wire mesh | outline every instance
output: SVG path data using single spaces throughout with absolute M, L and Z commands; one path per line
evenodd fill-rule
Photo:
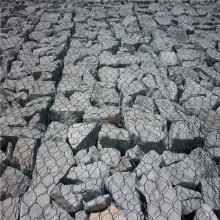
M 190 220 L 220 220 L 220 45 L 220 1 L 206 0 L 66 0 L 5 1 L 1 0 L 0 4 L 1 24 L 0 43 L 0 78 L 1 82 L 0 95 L 0 218 L 6 220 L 56 219 L 95 220 L 123 219 L 134 220 Z

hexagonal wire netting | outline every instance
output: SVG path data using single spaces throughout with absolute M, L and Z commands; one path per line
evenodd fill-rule
M 1 1 L 0 64 L 1 91 L 0 108 L 0 218 L 4 220 L 48 219 L 103 220 L 115 219 L 142 220 L 176 220 L 180 219 L 207 220 L 217 220 L 220 215 L 220 175 L 219 171 L 220 151 L 220 21 L 219 11 L 220 6 L 218 1 L 189 0 L 126 0 L 43 0 L 27 1 L 17 0 L 15 1 Z

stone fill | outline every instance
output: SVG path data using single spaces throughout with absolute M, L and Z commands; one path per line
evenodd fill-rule
M 11 1 L 1 0 L 0 5 L 0 195 L 0 219 L 7 220 L 45 219 L 64 220 L 113 220 L 178 220 L 183 219 L 206 220 L 220 220 L 220 34 L 220 5 L 218 0 L 52 0 L 21 0 Z

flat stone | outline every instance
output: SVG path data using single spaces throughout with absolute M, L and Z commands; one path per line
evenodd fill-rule
M 121 207 L 124 212 L 128 214 L 133 215 L 133 218 L 140 219 L 143 214 L 141 208 L 140 203 L 137 192 L 135 190 L 135 186 L 136 182 L 135 181 L 135 174 L 131 174 L 127 172 L 117 172 L 105 180 L 105 185 L 108 190 L 118 206 Z M 123 196 L 121 196 L 121 192 L 123 192 Z
M 95 199 L 90 201 L 85 204 L 85 210 L 88 212 L 94 212 L 102 210 L 108 207 L 111 203 L 111 199 L 110 195 L 107 194 L 107 195 L 100 196 L 96 198 Z
M 113 168 L 117 167 L 120 161 L 121 157 L 121 153 L 117 149 L 111 148 L 102 148 L 100 151 L 100 160 L 107 164 L 109 167 Z
M 54 188 L 51 192 L 51 196 L 55 202 L 56 203 L 62 208 L 68 212 L 71 213 L 75 213 L 79 211 L 83 208 L 83 202 L 82 195 L 78 194 L 80 195 L 73 194 L 71 190 L 71 186 L 67 185 L 59 184 L 54 187 Z
M 83 122 L 87 123 L 96 122 L 101 123 L 99 124 L 108 123 L 114 123 L 118 121 L 120 116 L 120 113 L 119 108 L 112 106 L 107 106 L 105 107 L 100 108 L 94 107 L 89 107 L 85 110 L 85 114 L 83 116 Z
M 126 151 L 125 156 L 130 160 L 136 162 L 134 163 L 139 163 L 145 155 L 145 154 L 137 144 L 135 147 Z
M 106 124 L 102 125 L 102 126 L 98 136 L 98 140 L 100 144 L 104 147 L 110 148 L 109 147 L 118 149 L 119 150 L 124 152 L 125 151 L 129 148 L 130 144 L 129 134 L 128 133 L 125 129 L 119 128 L 115 128 L 110 126 Z
M 15 148 L 13 152 L 13 158 L 17 161 L 18 161 L 20 171 L 24 173 L 24 174 L 28 174 L 33 170 L 34 166 L 34 157 L 36 145 L 37 144 L 36 140 L 32 139 L 24 138 L 20 138 L 16 144 Z
M 180 48 L 182 49 L 178 49 L 177 52 L 177 58 L 179 62 L 186 61 L 199 60 L 201 59 L 203 54 L 202 55 L 201 51 L 196 50 L 192 49 L 186 49 Z
M 3 220 L 9 220 L 7 219 L 13 220 L 17 220 L 19 218 L 20 206 L 19 197 L 14 197 L 16 198 L 9 198 L 3 201 L 0 201 L 0 208 L 1 210 L 0 214 L 0 218 Z
M 146 175 L 153 169 L 159 170 L 159 167 L 162 162 L 162 156 L 157 153 L 155 152 L 157 151 L 151 151 L 145 155 L 141 160 L 137 167 L 136 167 L 135 172 L 138 176 L 142 176 L 140 175 L 144 174 Z
M 220 178 L 206 178 L 201 180 L 201 189 L 203 197 L 203 199 L 206 205 L 213 209 L 220 210 L 220 199 L 219 201 L 220 194 L 219 190 L 220 184 Z
M 40 22 L 36 25 L 35 30 L 38 31 L 45 30 L 46 29 L 50 29 L 52 25 L 50 22 Z
M 217 216 L 215 214 L 209 206 L 203 203 L 199 209 L 197 210 L 195 215 L 194 220 L 201 220 L 199 219 L 208 220 L 218 220 Z
M 5 198 L 12 197 L 18 197 L 24 194 L 28 187 L 30 183 L 30 182 L 29 178 L 20 172 L 19 170 L 8 166 L 1 177 L 0 178 L 1 185 L 0 186 L 0 191 L 1 197 L 4 196 Z M 2 201 L 2 198 L 1 199 Z
M 68 128 L 68 138 L 69 142 L 71 145 L 72 149 L 78 149 L 87 148 L 95 144 L 97 140 L 98 136 L 99 127 L 97 123 L 88 123 L 90 124 L 82 123 L 76 123 L 78 124 L 74 124 Z
M 209 48 L 206 52 L 206 57 L 208 60 L 208 62 L 215 63 L 216 62 L 220 62 L 220 52 L 218 51 L 214 48 Z
M 169 219 L 181 219 L 182 210 L 181 203 L 177 198 L 177 196 L 176 192 L 172 187 L 172 186 L 165 175 L 161 173 L 158 173 L 152 170 L 148 175 L 144 174 L 139 182 L 138 182 L 136 187 L 138 191 L 142 192 L 146 199 L 148 208 L 148 218 L 151 219 L 156 219 L 158 218 L 166 220 Z

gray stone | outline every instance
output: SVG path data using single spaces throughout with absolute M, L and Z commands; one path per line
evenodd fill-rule
M 96 146 L 92 146 L 90 147 L 89 148 L 88 155 L 91 157 L 93 162 L 98 161 L 100 157 L 100 153 L 98 149 L 97 150 Z
M 125 151 L 129 148 L 130 144 L 130 141 L 128 132 L 124 129 L 110 126 L 111 125 L 106 124 L 102 125 L 102 126 L 98 136 L 98 140 L 101 145 L 105 147 L 109 147 L 116 148 L 119 150 L 124 152 Z
M 111 203 L 111 199 L 110 195 L 107 194 L 107 195 L 100 196 L 96 198 L 95 199 L 90 201 L 85 204 L 85 211 L 90 212 L 94 212 L 99 211 L 108 207 Z
M 137 192 L 135 191 L 135 187 L 136 181 L 135 174 L 127 173 L 129 172 L 117 172 L 105 180 L 105 185 L 108 190 L 118 206 L 123 210 L 128 213 L 134 213 L 135 216 L 136 214 L 136 219 L 141 219 L 142 213 L 140 203 Z M 121 192 L 123 192 L 123 196 L 122 197 Z
M 40 184 L 42 184 L 45 188 L 46 186 L 49 193 L 58 182 L 62 179 L 70 167 L 74 164 L 75 164 L 72 151 L 70 147 L 67 143 L 57 141 L 57 142 L 50 141 L 46 141 L 41 144 L 41 145 L 38 150 L 36 159 L 35 168 L 33 172 L 33 175 L 32 186 L 35 187 Z
M 201 180 L 201 189 L 203 197 L 203 199 L 206 205 L 213 209 L 220 210 L 220 199 L 219 201 L 220 193 L 219 189 L 220 185 L 220 178 L 206 178 Z
M 33 170 L 34 166 L 34 155 L 37 142 L 33 139 L 24 138 L 20 138 L 16 144 L 15 148 L 13 152 L 13 158 L 17 161 L 18 161 L 20 172 L 21 170 L 24 174 L 28 174 Z
M 170 183 L 168 178 L 164 174 L 160 173 L 158 173 L 152 170 L 148 175 L 144 174 L 139 182 L 138 182 L 136 187 L 138 191 L 142 192 L 146 199 L 148 208 L 148 218 L 153 220 L 154 219 L 158 219 L 158 218 L 166 220 L 168 219 L 172 220 L 173 219 L 181 219 L 182 210 L 181 203 L 177 198 L 177 196 L 176 192 L 172 187 Z
M 46 29 L 50 29 L 52 25 L 50 22 L 40 22 L 35 26 L 35 30 L 38 31 L 45 30 Z
M 170 141 L 169 146 L 170 148 L 174 148 L 180 152 L 184 152 L 184 150 L 188 150 L 193 148 L 194 145 L 195 147 L 195 143 L 200 140 L 203 140 L 203 136 L 200 130 L 201 124 L 200 120 L 197 118 L 193 116 L 191 116 L 186 119 L 188 120 L 183 119 L 182 121 L 173 122 L 171 125 L 169 133 L 169 137 Z
M 163 163 L 164 161 L 165 166 L 172 165 L 170 164 L 176 163 L 184 159 L 187 155 L 183 153 L 174 153 L 170 151 L 164 151 L 162 155 Z
M 160 54 L 160 58 L 162 63 L 166 65 L 176 65 L 177 63 L 177 58 L 175 52 L 166 51 L 162 51 Z
M 7 219 L 13 220 L 17 220 L 19 218 L 20 206 L 19 197 L 14 197 L 16 198 L 9 198 L 3 201 L 0 201 L 0 208 L 1 210 L 0 214 L 0 218 L 3 220 L 9 220 Z
M 22 220 L 28 219 L 32 220 L 37 219 L 48 219 L 46 220 L 52 219 L 56 219 L 56 220 L 60 219 L 69 220 L 73 220 L 73 219 L 68 213 L 58 206 L 59 205 L 53 204 L 51 205 L 50 201 L 51 199 L 46 187 L 42 186 L 37 186 L 37 187 L 25 193 L 21 201 L 20 218 Z
M 126 151 L 125 156 L 130 160 L 136 162 L 134 163 L 139 163 L 145 155 L 145 154 L 140 148 L 137 144 L 135 147 Z
M 214 48 L 209 48 L 206 52 L 206 58 L 209 60 L 207 61 L 213 63 L 216 62 L 220 62 L 220 52 L 219 52 Z
M 106 67 L 102 67 L 104 68 L 99 69 L 98 75 L 100 79 L 100 81 L 105 82 L 112 83 L 116 83 L 119 76 L 118 69 L 114 68 Z
M 134 105 L 133 103 L 133 108 L 147 109 L 148 110 L 152 112 L 154 112 L 154 106 L 153 101 L 150 97 L 144 96 L 142 96 L 138 95 L 135 100 Z
M 33 87 L 29 89 L 29 99 L 31 100 L 44 96 L 53 96 L 55 92 L 55 87 L 53 82 L 47 81 L 36 81 Z
M 99 83 L 96 83 L 95 87 L 94 87 L 91 99 L 92 103 L 93 102 L 99 106 L 108 105 L 113 105 L 118 106 L 119 102 L 119 96 L 115 89 L 107 88 L 106 84 L 98 82 Z
M 201 53 L 201 51 L 196 50 L 192 49 L 188 49 L 180 48 L 182 49 L 178 49 L 177 52 L 177 58 L 179 62 L 186 61 L 198 60 L 202 59 L 203 55 L 203 53 Z
M 55 121 L 51 122 L 47 129 L 46 134 L 45 132 L 44 137 L 42 141 L 48 141 L 46 140 L 56 141 L 60 141 L 65 142 L 67 138 L 68 128 L 64 124 L 57 122 L 53 122 Z
M 55 202 L 56 203 L 62 208 L 68 212 L 70 213 L 74 213 L 80 211 L 83 207 L 83 200 L 82 195 L 78 194 L 80 195 L 73 194 L 71 190 L 71 186 L 69 185 L 67 185 L 59 184 L 55 186 L 51 192 L 51 196 Z
M 93 160 L 91 156 L 87 153 L 87 150 L 81 150 L 79 151 L 78 151 L 74 158 L 76 162 L 76 164 L 88 164 L 93 162 Z
M 75 212 L 75 216 L 74 220 L 88 220 L 89 219 L 89 215 L 83 210 L 84 211 L 80 211 L 76 213 Z
M 83 121 L 86 123 L 97 122 L 101 124 L 106 123 L 114 123 L 118 121 L 120 116 L 120 112 L 119 108 L 112 106 L 108 106 L 100 108 L 94 107 L 89 107 L 85 110 L 85 114 L 83 116 Z
M 208 220 L 218 220 L 217 216 L 215 214 L 209 206 L 205 204 L 202 204 L 200 208 L 197 210 L 195 215 L 194 220 L 201 220 L 199 219 Z
M 88 123 L 90 124 L 82 123 L 76 123 L 78 124 L 74 124 L 68 128 L 68 138 L 69 142 L 71 145 L 72 149 L 78 149 L 87 148 L 95 144 L 97 140 L 98 136 L 99 127 L 97 123 Z
M 143 174 L 147 175 L 152 169 L 160 170 L 159 169 L 160 164 L 161 166 L 162 160 L 162 156 L 160 155 L 155 151 L 151 151 L 145 155 L 141 160 L 137 167 L 136 166 L 135 173 L 138 175 L 136 176 L 141 176 Z
M 57 121 L 69 126 L 73 124 L 74 123 L 78 122 L 78 121 L 83 114 L 84 112 L 86 107 L 84 106 L 76 105 L 73 103 L 68 99 L 62 95 L 60 94 L 58 94 L 55 99 L 55 101 L 50 110 L 52 120 Z
M 177 186 L 173 188 L 176 190 L 178 198 L 181 202 L 187 200 L 195 198 L 198 199 L 202 199 L 202 194 L 196 191 L 186 188 L 183 187 L 179 185 L 177 185 Z
M 20 172 L 19 170 L 8 166 L 1 177 L 0 178 L 1 185 L 0 186 L 0 190 L 1 198 L 0 200 L 2 200 L 2 197 L 8 198 L 9 197 L 18 197 L 24 194 L 24 193 L 27 189 L 30 183 L 30 182 L 29 178 Z
M 187 215 L 195 211 L 200 208 L 202 203 L 202 199 L 187 199 L 189 200 L 182 201 L 182 213 L 183 215 Z
M 158 88 L 156 82 L 154 78 L 151 74 L 149 74 L 143 78 L 142 77 L 142 81 L 147 90 L 147 92 L 154 90 L 152 89 L 156 89 Z
M 154 114 L 153 114 L 149 111 L 145 111 L 138 109 L 127 108 L 123 113 L 124 119 L 124 125 L 126 129 L 129 133 L 130 137 L 134 144 L 137 144 L 141 146 L 144 146 L 142 150 L 145 152 L 145 151 L 149 151 L 149 149 L 158 149 L 158 148 L 162 149 L 164 145 L 163 144 L 165 136 L 164 134 L 163 127 L 165 123 L 165 121 L 161 116 Z
M 41 17 L 40 21 L 41 20 L 43 22 L 51 22 L 56 23 L 60 15 L 58 14 L 60 13 L 55 13 L 45 12 Z
M 112 169 L 111 168 L 111 173 L 114 174 L 114 173 L 119 171 L 120 172 L 127 172 L 132 171 L 132 165 L 129 160 L 126 156 L 122 156 L 124 157 L 121 157 L 121 159 L 117 167 Z
M 154 17 L 154 19 L 159 25 L 166 26 L 170 26 L 172 23 L 172 19 L 171 18 L 173 17 L 169 16 L 164 16 L 166 15 L 162 16 L 158 16 Z
M 121 153 L 117 149 L 111 148 L 102 148 L 100 151 L 100 160 L 107 164 L 107 166 L 112 167 L 110 168 L 114 168 L 117 167 L 120 161 L 121 157 Z

